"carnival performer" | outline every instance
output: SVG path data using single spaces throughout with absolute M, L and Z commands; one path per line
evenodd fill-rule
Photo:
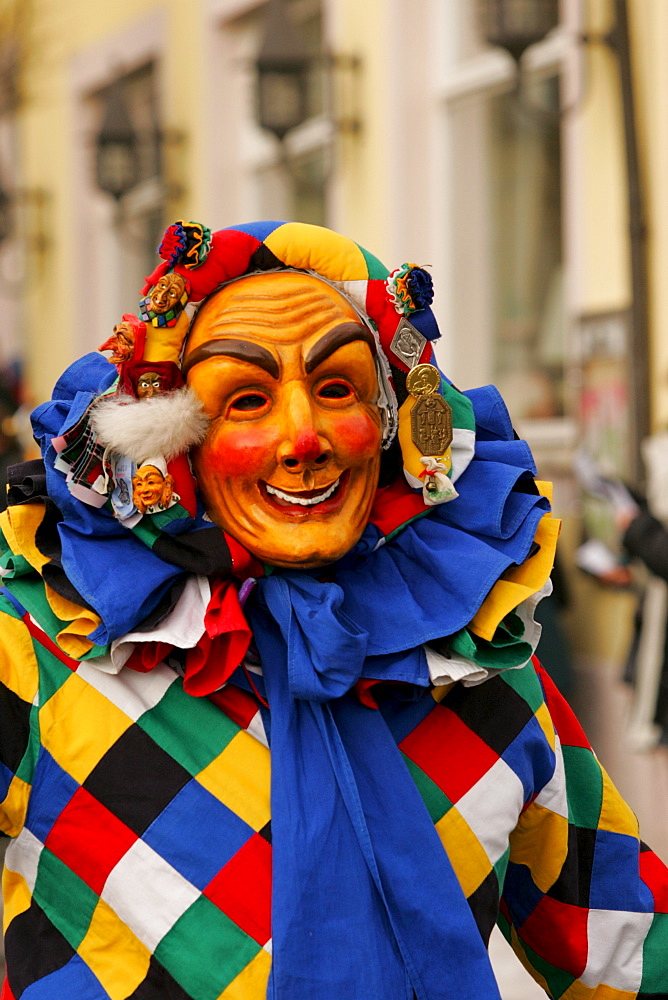
M 131 325 L 131 350 L 89 354 L 68 368 L 32 421 L 43 459 L 12 468 L 2 528 L 0 648 L 0 827 L 10 838 L 4 880 L 7 976 L 1 1000 L 500 1000 L 486 945 L 495 921 L 549 996 L 574 1000 L 668 996 L 668 871 L 640 839 L 635 817 L 611 784 L 572 714 L 533 656 L 539 633 L 532 614 L 548 585 L 559 527 L 526 444 L 515 437 L 502 399 L 492 386 L 461 393 L 440 371 L 431 345 L 438 335 L 429 273 L 413 262 L 389 271 L 363 247 L 327 229 L 298 223 L 261 222 L 213 232 L 193 221 L 169 226 Z

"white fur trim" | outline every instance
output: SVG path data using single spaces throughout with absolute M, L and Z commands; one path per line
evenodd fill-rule
M 185 387 L 141 400 L 125 395 L 105 398 L 91 411 L 91 424 L 102 446 L 118 454 L 127 456 L 137 463 L 141 463 L 152 455 L 162 455 L 168 461 L 203 441 L 208 428 L 209 420 L 198 397 L 190 387 Z

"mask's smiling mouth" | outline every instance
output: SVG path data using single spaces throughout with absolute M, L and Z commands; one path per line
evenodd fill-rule
M 266 483 L 267 492 L 278 499 L 303 506 L 312 506 L 328 499 L 334 492 L 337 488 L 340 480 L 337 479 L 330 487 L 323 492 L 319 493 L 315 491 L 303 491 L 298 494 L 292 493 L 286 493 Z
M 265 482 L 260 481 L 259 485 L 261 493 L 270 506 L 284 513 L 295 514 L 326 513 L 339 507 L 344 498 L 349 477 L 349 469 L 328 487 L 318 489 L 298 491 L 290 491 L 282 490 Z

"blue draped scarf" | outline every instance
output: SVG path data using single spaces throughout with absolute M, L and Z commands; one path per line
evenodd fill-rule
M 380 711 L 363 706 L 349 691 L 362 674 L 370 636 L 342 611 L 343 591 L 335 583 L 320 583 L 305 574 L 284 573 L 262 580 L 249 613 L 262 662 L 265 687 L 271 712 L 273 885 L 273 960 L 268 995 L 273 1000 L 412 1000 L 499 1000 L 499 993 L 481 935 L 431 819 Z M 425 684 L 424 676 L 414 676 L 414 682 Z

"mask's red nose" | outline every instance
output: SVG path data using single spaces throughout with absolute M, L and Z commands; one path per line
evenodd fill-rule
M 317 436 L 314 431 L 310 430 L 302 433 L 298 436 L 294 444 L 293 453 L 295 458 L 302 462 L 310 461 L 318 457 L 321 451 L 321 447 Z

